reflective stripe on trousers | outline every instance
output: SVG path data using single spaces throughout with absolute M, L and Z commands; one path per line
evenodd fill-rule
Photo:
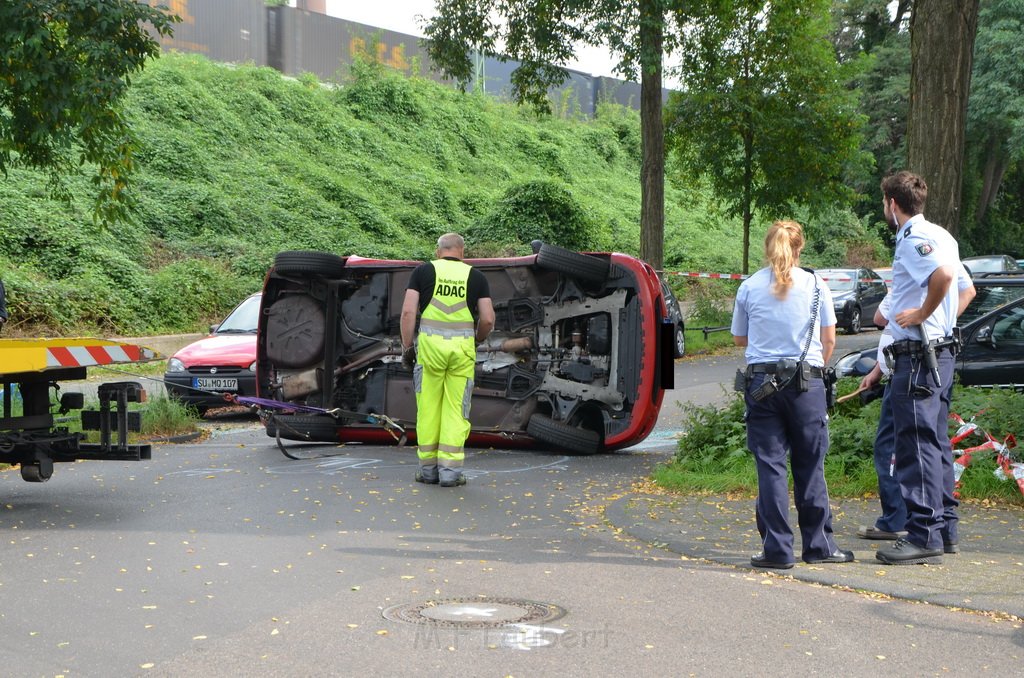
M 464 444 L 470 430 L 469 418 L 476 356 L 475 341 L 471 338 L 446 338 L 419 333 L 417 359 L 414 375 L 417 410 L 416 433 L 420 466 L 437 465 L 448 468 L 460 468 L 464 461 Z

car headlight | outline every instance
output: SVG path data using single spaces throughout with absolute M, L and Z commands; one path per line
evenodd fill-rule
M 256 361 L 254 361 L 249 365 L 248 369 L 250 372 L 255 373 L 256 371 Z
M 854 365 L 860 358 L 861 354 L 860 352 L 856 352 L 845 355 L 836 362 L 835 366 L 836 374 L 839 376 L 851 376 L 854 371 Z
M 858 351 L 845 355 L 835 363 L 835 368 L 837 376 L 865 376 L 873 367 L 875 362 L 873 358 L 865 357 L 862 352 Z
M 167 367 L 167 372 L 170 373 L 185 372 L 186 369 L 183 363 L 180 359 L 174 358 L 173 357 L 168 360 Z

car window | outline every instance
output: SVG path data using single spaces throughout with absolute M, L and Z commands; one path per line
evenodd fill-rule
M 232 311 L 217 328 L 217 333 L 243 333 L 256 332 L 258 323 L 260 302 L 260 296 L 256 295 L 248 298 Z
M 968 306 L 958 320 L 958 324 L 962 327 L 1004 305 L 1024 297 L 1024 286 L 999 286 L 977 285 L 975 297 Z
M 963 261 L 963 262 L 973 274 L 997 272 L 1004 270 L 1004 264 L 1001 257 L 982 257 L 980 258 L 969 258 Z
M 1024 343 L 1024 307 L 1020 306 L 1009 309 L 995 318 L 992 335 L 997 343 Z
M 853 290 L 855 285 L 854 276 L 855 278 L 855 272 L 847 270 L 824 270 L 819 272 L 826 282 L 828 288 L 833 292 L 843 292 Z
M 870 269 L 865 269 L 865 277 L 872 282 L 876 283 L 883 282 L 880 276 L 874 271 Z

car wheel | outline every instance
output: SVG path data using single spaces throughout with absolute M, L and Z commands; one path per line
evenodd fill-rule
M 852 312 L 850 322 L 848 326 L 848 334 L 857 334 L 862 330 L 861 319 L 861 311 L 859 307 L 855 307 Z
M 280 298 L 267 309 L 265 321 L 266 355 L 270 361 L 282 367 L 291 368 L 305 367 L 323 360 L 324 342 L 326 323 L 323 310 L 319 302 L 307 295 L 287 295 Z
M 530 417 L 527 427 L 527 434 L 539 441 L 558 449 L 579 454 L 594 454 L 600 450 L 601 436 L 597 432 L 556 421 L 550 417 L 542 414 L 535 414 Z
M 685 334 L 683 325 L 677 324 L 675 329 L 674 348 L 674 354 L 675 358 L 680 358 L 684 356 L 685 350 Z
M 279 430 L 281 439 L 291 440 L 324 442 L 337 442 L 339 424 L 337 420 L 327 415 L 294 415 L 275 414 L 266 421 L 266 431 L 268 436 L 276 438 Z
M 276 254 L 274 262 L 274 271 L 282 275 L 305 275 L 318 276 L 326 278 L 340 278 L 344 273 L 346 260 L 334 254 L 314 251 L 286 251 Z
M 552 245 L 542 244 L 537 255 L 537 263 L 540 267 L 568 275 L 586 282 L 597 283 L 603 283 L 608 279 L 610 267 L 608 260 L 584 254 Z

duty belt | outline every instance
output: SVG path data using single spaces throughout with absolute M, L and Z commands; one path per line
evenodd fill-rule
M 913 357 L 919 357 L 924 354 L 923 343 L 919 341 L 906 339 L 893 342 L 884 350 L 894 357 L 904 355 L 909 355 Z M 959 344 L 955 337 L 950 336 L 930 342 L 935 351 L 949 350 L 951 353 L 956 354 Z
M 774 374 L 777 368 L 777 363 L 761 363 L 757 364 L 751 364 L 747 366 L 748 374 L 757 374 L 759 373 Z M 810 376 L 813 378 L 823 378 L 823 368 L 815 366 L 810 366 Z

